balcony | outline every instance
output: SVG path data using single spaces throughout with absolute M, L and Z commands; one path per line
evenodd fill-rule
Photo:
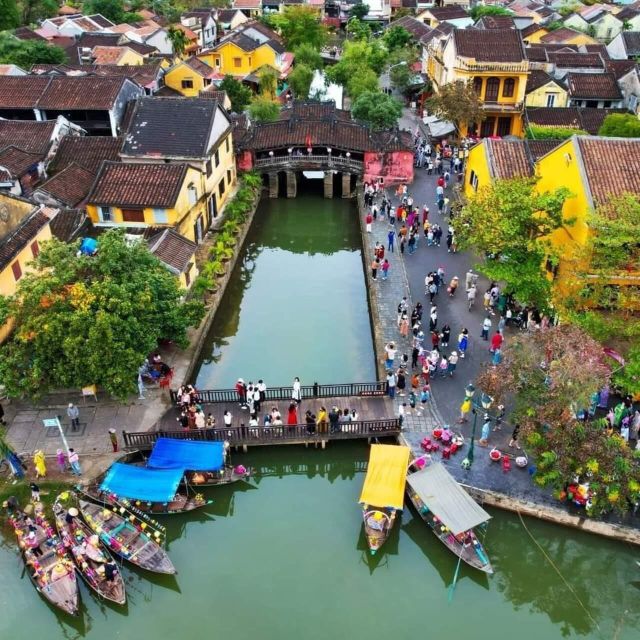
M 317 154 L 309 154 L 295 155 L 291 154 L 286 156 L 274 156 L 266 158 L 256 159 L 254 168 L 268 171 L 289 170 L 345 170 L 352 173 L 362 173 L 364 170 L 364 162 L 352 158 L 342 157 L 327 154 L 323 155 Z
M 521 113 L 523 110 L 523 102 L 511 103 L 503 103 L 495 101 L 483 101 L 482 104 L 483 110 L 488 112 L 495 113 Z
M 529 61 L 525 61 L 518 63 L 484 62 L 477 62 L 471 59 L 465 59 L 457 58 L 454 65 L 455 69 L 467 72 L 492 72 L 499 73 L 522 74 L 529 72 Z

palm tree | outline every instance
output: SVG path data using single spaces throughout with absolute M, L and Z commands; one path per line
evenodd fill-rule
M 171 42 L 174 54 L 179 57 L 182 57 L 189 42 L 188 38 L 185 32 L 179 28 L 170 25 L 167 32 L 168 37 Z

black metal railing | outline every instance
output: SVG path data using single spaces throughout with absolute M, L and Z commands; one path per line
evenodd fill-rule
M 386 391 L 386 382 L 370 382 L 364 383 L 315 384 L 301 386 L 302 400 L 338 397 L 368 397 L 383 396 Z M 235 389 L 218 389 L 216 390 L 198 390 L 198 397 L 201 404 L 235 403 L 239 401 L 239 397 Z M 265 401 L 275 401 L 288 400 L 292 398 L 293 388 L 288 386 L 285 387 L 275 387 L 267 388 Z M 178 392 L 172 389 L 170 393 L 172 404 L 179 404 Z
M 316 442 L 327 440 L 342 440 L 394 436 L 400 433 L 401 429 L 400 419 L 392 418 L 341 423 L 338 430 L 331 432 L 328 426 L 317 425 L 311 428 L 305 424 L 291 425 L 247 427 L 248 426 L 194 430 L 137 432 L 123 432 L 123 441 L 125 449 L 151 449 L 156 440 L 160 437 L 198 441 L 226 441 L 233 445 L 247 445 Z

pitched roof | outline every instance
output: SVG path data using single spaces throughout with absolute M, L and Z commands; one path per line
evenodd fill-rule
M 77 77 L 84 76 L 117 77 L 121 77 L 128 78 L 136 82 L 143 87 L 148 87 L 152 85 L 156 82 L 160 72 L 160 61 L 136 65 L 96 64 L 73 65 L 69 64 L 58 65 L 48 64 L 39 64 L 31 66 L 31 73 L 41 75 L 45 74 L 52 75 L 64 75 Z
M 635 56 L 640 55 L 640 31 L 624 31 L 621 33 L 627 55 Z
M 533 23 L 529 25 L 520 30 L 523 38 L 525 39 L 529 36 L 538 31 L 545 28 L 544 26 L 537 23 Z
M 204 158 L 207 154 L 210 135 L 214 119 L 218 110 L 218 104 L 215 100 L 199 98 L 143 97 L 136 102 L 122 146 L 122 155 L 127 156 L 164 157 L 175 158 Z
M 50 229 L 53 236 L 64 242 L 71 242 L 77 238 L 83 231 L 86 226 L 88 226 L 89 220 L 84 211 L 69 209 L 62 209 L 50 220 Z
M 570 97 L 576 99 L 588 99 L 621 100 L 622 95 L 614 74 L 607 72 L 605 73 L 573 73 L 567 74 L 567 84 Z
M 25 40 L 36 40 L 45 41 L 46 39 L 42 36 L 31 29 L 23 26 L 18 28 L 14 30 L 14 34 L 18 39 Z
M 81 203 L 87 196 L 91 188 L 95 178 L 95 174 L 72 162 L 61 171 L 37 187 L 37 190 L 45 193 L 62 204 L 70 207 L 74 207 Z
M 188 267 L 192 264 L 197 247 L 196 243 L 189 240 L 181 235 L 173 229 L 165 229 L 148 240 L 149 250 L 152 253 L 166 265 L 173 273 L 180 274 L 187 271 Z
M 198 58 L 193 56 L 184 61 L 184 64 L 204 78 L 209 78 L 213 75 L 217 74 L 216 70 Z
M 36 209 L 22 219 L 20 223 L 12 230 L 1 238 L 0 236 L 0 270 L 4 269 L 17 255 L 21 250 L 34 240 L 39 231 L 49 223 L 49 218 L 43 210 Z
M 540 38 L 540 42 L 545 43 L 562 43 L 572 39 L 578 36 L 585 36 L 582 32 L 566 27 L 562 27 L 546 34 Z
M 618 80 L 633 70 L 638 70 L 638 65 L 635 60 L 606 60 L 605 65 L 606 69 L 613 74 Z
M 625 109 L 610 109 L 588 108 L 566 107 L 567 108 L 528 107 L 525 111 L 527 122 L 538 126 L 573 128 L 582 130 L 594 135 L 596 135 L 606 116 L 612 113 L 624 113 Z
M 458 29 L 453 32 L 453 36 L 456 52 L 460 56 L 472 58 L 478 61 L 493 62 L 519 62 L 526 59 L 522 39 L 519 31 L 510 29 Z
M 50 78 L 31 76 L 0 76 L 0 108 L 30 109 L 37 105 L 39 100 L 48 86 Z
M 535 162 L 544 155 L 545 155 L 565 141 L 563 140 L 552 140 L 549 139 L 545 140 L 525 140 L 529 153 L 533 160 Z
M 43 122 L 31 121 L 9 120 L 0 120 L 0 148 L 13 144 L 18 146 L 23 150 L 32 153 L 44 155 L 48 152 L 52 142 L 52 138 L 56 125 L 56 121 L 52 120 Z
M 549 52 L 548 55 L 549 62 L 555 64 L 557 68 L 579 68 L 604 69 L 604 64 L 602 58 L 598 53 L 585 53 L 561 52 Z
M 465 9 L 457 5 L 449 5 L 451 6 L 437 7 L 433 7 L 427 10 L 438 21 L 443 21 L 455 19 L 465 18 L 470 16 Z
M 482 16 L 475 24 L 476 28 L 491 29 L 515 29 L 515 23 L 512 16 L 501 15 L 491 16 Z
M 92 51 L 92 57 L 95 64 L 116 64 L 127 52 L 128 48 L 123 46 L 95 46 Z
M 487 139 L 482 143 L 486 145 L 487 154 L 494 178 L 499 179 L 509 179 L 517 177 L 527 177 L 533 175 L 533 167 L 529 157 L 523 140 L 497 140 Z
M 580 151 L 585 172 L 592 196 L 596 205 L 604 203 L 612 196 L 628 192 L 640 196 L 640 138 L 612 138 L 580 136 L 574 139 Z
M 619 12 L 615 14 L 618 19 L 622 21 L 629 20 L 633 19 L 640 14 L 640 10 L 632 6 L 628 5 L 623 7 Z
M 580 50 L 589 53 L 597 53 L 605 60 L 610 58 L 609 53 L 605 45 L 601 43 L 596 44 L 588 44 L 580 46 Z
M 118 206 L 172 208 L 175 204 L 187 174 L 188 165 L 183 163 L 169 164 L 124 163 L 104 162 L 94 184 L 87 201 L 97 205 Z
M 74 163 L 96 175 L 103 160 L 114 161 L 119 160 L 119 150 L 122 142 L 120 138 L 108 136 L 73 136 L 67 135 L 62 138 L 54 157 L 48 167 L 49 173 L 57 173 Z
M 389 28 L 396 26 L 404 28 L 418 40 L 432 31 L 431 27 L 411 16 L 405 16 L 390 23 Z
M 545 85 L 550 82 L 557 84 L 561 84 L 557 80 L 544 71 L 540 70 L 532 70 L 527 78 L 525 93 L 527 94 Z

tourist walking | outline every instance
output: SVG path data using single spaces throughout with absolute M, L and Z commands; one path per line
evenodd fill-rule
M 489 332 L 492 326 L 491 318 L 487 315 L 483 321 L 481 333 L 481 337 L 483 341 L 488 341 Z
M 458 424 L 469 422 L 467 417 L 472 407 L 471 398 L 465 398 L 460 407 L 460 416 L 457 421 Z
M 460 353 L 460 358 L 464 359 L 465 355 L 468 345 L 468 330 L 464 327 L 458 337 L 458 350 Z
M 61 473 L 65 472 L 66 468 L 66 462 L 65 455 L 62 449 L 57 449 L 56 454 L 56 462 L 59 472 Z
M 408 336 L 409 330 L 409 320 L 407 315 L 405 311 L 402 317 L 400 323 L 399 329 L 401 336 L 406 337 Z
M 112 446 L 113 451 L 114 453 L 118 451 L 118 443 L 116 431 L 114 428 L 110 428 L 108 432 L 109 440 Z
M 405 396 L 404 392 L 406 387 L 406 377 L 403 369 L 398 369 L 396 376 L 396 389 L 399 396 Z
M 502 335 L 499 331 L 495 331 L 497 332 L 492 336 L 490 348 L 490 353 L 494 353 L 500 350 L 503 343 L 504 339 Z
M 450 282 L 448 289 L 449 296 L 452 297 L 454 296 L 457 289 L 458 288 L 459 280 L 458 276 L 454 276 Z
M 449 324 L 445 324 L 442 328 L 440 338 L 441 336 L 441 343 L 442 347 L 448 347 L 450 341 L 450 337 L 451 331 Z
M 301 384 L 299 378 L 295 377 L 293 382 L 292 397 L 296 405 L 300 404 L 302 399 L 301 394 Z
M 474 283 L 472 286 L 467 289 L 467 295 L 468 309 L 470 312 L 473 306 L 474 306 L 477 294 L 477 289 Z
M 393 229 L 390 229 L 387 235 L 388 245 L 388 251 L 392 252 L 393 253 L 394 252 L 395 238 L 396 234 L 395 233 L 395 229 L 391 228 Z
M 448 359 L 448 372 L 450 377 L 453 377 L 453 372 L 454 374 L 458 361 L 458 354 L 454 349 L 451 353 Z
M 379 259 L 376 256 L 373 261 L 371 265 L 371 272 L 372 278 L 373 280 L 377 280 L 377 275 L 378 269 L 380 265 Z
M 520 426 L 521 425 L 517 424 L 514 427 L 512 434 L 511 439 L 508 446 L 510 447 L 514 447 L 514 446 L 518 449 L 520 449 L 520 444 L 519 446 L 518 441 Z
M 392 369 L 397 352 L 397 349 L 394 342 L 389 342 L 385 347 L 385 357 L 386 355 L 385 365 L 386 369 Z
M 390 398 L 393 399 L 395 398 L 396 383 L 396 379 L 395 375 L 392 371 L 388 371 L 386 379 L 387 387 L 387 391 Z
M 82 473 L 79 461 L 79 456 L 73 448 L 69 448 L 68 458 L 68 462 L 71 468 L 73 475 L 79 476 L 83 474 Z
M 36 478 L 42 478 L 46 477 L 47 470 L 44 452 L 38 448 L 34 454 L 33 460 L 36 473 Z
M 366 216 L 365 220 L 366 226 L 366 230 L 367 234 L 372 232 L 372 227 L 373 217 L 371 213 L 369 211 Z
M 488 445 L 488 441 L 491 429 L 491 419 L 489 414 L 484 413 L 484 420 L 481 431 L 481 437 L 478 444 L 485 447 Z
M 382 280 L 387 280 L 388 274 L 388 272 L 390 268 L 390 264 L 387 258 L 385 258 L 383 262 L 381 267 L 382 273 Z
M 69 403 L 67 409 L 67 414 L 70 419 L 71 423 L 71 430 L 75 430 L 79 428 L 79 408 L 72 403 Z

